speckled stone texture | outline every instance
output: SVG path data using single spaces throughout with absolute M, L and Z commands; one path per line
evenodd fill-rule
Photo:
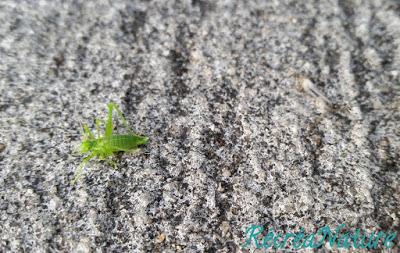
M 348 227 L 400 231 L 400 156 L 400 3 L 394 0 L 286 1 L 133 1 L 114 0 L 110 1 L 25 1 L 1 0 L 0 8 L 0 252 L 240 252 L 248 225 L 258 224 L 284 231 L 295 231 L 300 225 L 310 232 L 325 225 L 333 227 L 345 222 Z M 87 122 L 94 128 L 94 118 L 106 117 L 106 105 L 110 100 L 120 104 L 131 126 L 139 133 L 150 136 L 151 142 L 137 154 L 119 155 L 119 168 L 114 170 L 104 163 L 89 163 L 83 180 L 76 187 L 69 184 L 83 156 L 73 153 L 81 138 L 80 123 Z

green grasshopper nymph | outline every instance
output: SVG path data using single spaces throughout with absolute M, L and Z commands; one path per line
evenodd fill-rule
M 87 124 L 83 124 L 84 133 L 84 137 L 80 147 L 80 152 L 88 155 L 82 162 L 78 168 L 72 183 L 75 184 L 81 176 L 85 165 L 91 160 L 95 158 L 107 161 L 116 168 L 115 162 L 111 159 L 117 152 L 125 152 L 137 150 L 140 146 L 148 143 L 149 138 L 145 136 L 141 136 L 134 134 L 118 106 L 114 103 L 108 103 L 108 117 L 105 126 L 105 132 L 104 136 L 101 136 L 100 131 L 101 124 L 105 122 L 96 118 L 96 125 L 97 139 L 89 128 Z M 129 134 L 113 134 L 113 121 L 112 123 L 113 110 L 115 110 L 125 126 L 129 130 Z

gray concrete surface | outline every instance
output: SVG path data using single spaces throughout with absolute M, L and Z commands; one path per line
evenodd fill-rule
M 394 0 L 286 1 L 122 1 L 24 1 L 2 0 L 0 7 L 0 252 L 240 252 L 247 225 L 258 224 L 288 232 L 301 225 L 310 231 L 328 224 L 333 227 L 343 223 L 353 228 L 400 230 L 400 186 L 399 182 L 400 116 L 400 3 Z M 94 127 L 94 118 L 105 116 L 108 101 L 119 103 L 133 128 L 139 133 L 149 135 L 152 141 L 138 154 L 125 154 L 119 157 L 119 170 L 114 170 L 104 163 L 91 163 L 87 168 L 85 177 L 77 187 L 69 184 L 82 157 L 73 152 L 80 141 L 80 123 L 87 122 Z

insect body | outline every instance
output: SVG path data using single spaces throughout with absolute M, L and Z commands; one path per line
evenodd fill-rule
M 80 152 L 88 155 L 81 163 L 72 182 L 76 183 L 83 171 L 85 164 L 96 157 L 100 160 L 106 160 L 115 167 L 116 165 L 111 158 L 117 153 L 137 150 L 139 146 L 148 143 L 148 137 L 144 136 L 140 136 L 133 133 L 118 106 L 113 103 L 108 103 L 108 117 L 105 126 L 105 132 L 104 136 L 100 136 L 100 127 L 103 122 L 102 120 L 96 120 L 96 130 L 98 135 L 97 139 L 86 124 L 83 125 L 84 131 L 84 138 L 80 147 Z M 130 133 L 128 134 L 113 134 L 113 125 L 112 121 L 113 109 L 117 112 L 123 123 Z

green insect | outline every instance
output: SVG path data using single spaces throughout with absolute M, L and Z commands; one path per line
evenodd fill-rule
M 85 165 L 91 160 L 95 158 L 108 161 L 115 169 L 116 165 L 112 158 L 116 153 L 121 152 L 136 151 L 140 145 L 148 144 L 149 138 L 145 136 L 141 136 L 134 134 L 118 106 L 114 103 L 108 103 L 108 117 L 106 122 L 98 119 L 96 119 L 96 125 L 97 139 L 89 128 L 87 124 L 83 124 L 84 133 L 84 137 L 80 147 L 80 152 L 88 155 L 82 162 L 78 168 L 72 183 L 75 184 L 81 176 Z M 129 130 L 129 134 L 113 134 L 113 130 L 114 128 L 112 120 L 113 114 L 113 110 L 115 110 L 125 126 Z M 104 136 L 101 136 L 100 131 L 101 124 L 105 123 L 105 132 Z

